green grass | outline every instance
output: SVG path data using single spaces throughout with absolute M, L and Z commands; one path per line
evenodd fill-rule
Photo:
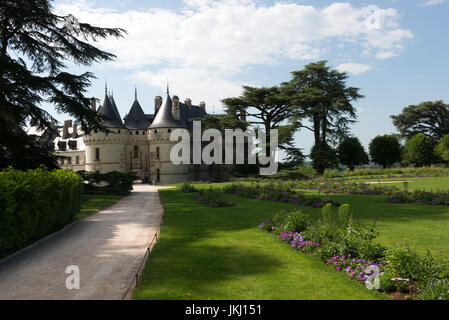
M 361 284 L 323 264 L 316 256 L 304 254 L 294 250 L 271 235 L 257 229 L 257 225 L 271 217 L 277 212 L 292 206 L 284 203 L 230 197 L 237 205 L 233 207 L 217 208 L 209 208 L 194 200 L 194 194 L 181 192 L 177 190 L 160 190 L 161 198 L 165 208 L 165 217 L 161 235 L 144 270 L 132 299 L 296 299 L 385 299 L 389 297 L 367 289 Z
M 409 178 L 411 179 L 403 178 L 397 180 L 403 180 L 408 181 L 408 191 L 421 190 L 430 191 L 434 192 L 446 190 L 449 190 L 449 177 L 430 177 L 428 178 Z M 385 186 L 394 186 L 398 187 L 402 189 L 404 188 L 404 182 L 400 183 L 393 183 L 385 184 Z
M 87 200 L 82 202 L 82 206 L 80 212 L 75 216 L 75 220 L 81 219 L 97 212 L 114 204 L 124 197 L 123 196 L 113 195 L 84 195 L 83 198 Z

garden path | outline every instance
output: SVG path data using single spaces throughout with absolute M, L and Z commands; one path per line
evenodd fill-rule
M 0 299 L 62 300 L 71 299 L 110 300 L 122 299 L 131 283 L 162 220 L 163 210 L 159 197 L 158 188 L 150 185 L 136 184 L 131 195 L 122 199 L 114 205 L 95 214 L 70 225 L 63 230 L 7 258 L 0 262 Z M 67 266 L 77 266 L 79 269 L 80 289 L 67 290 L 66 283 L 67 278 L 76 274 L 72 271 L 66 275 Z

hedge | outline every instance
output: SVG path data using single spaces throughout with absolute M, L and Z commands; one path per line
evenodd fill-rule
M 121 195 L 129 195 L 133 188 L 134 181 L 136 177 L 134 173 L 123 173 L 115 171 L 103 174 L 97 172 L 93 172 L 79 171 L 78 173 L 81 177 L 84 183 L 85 189 L 85 194 L 98 194 Z M 97 185 L 104 182 L 107 186 L 99 186 Z
M 43 169 L 30 170 L 25 172 L 9 168 L 0 172 L 0 258 L 8 255 L 19 249 L 24 247 L 60 229 L 72 221 L 81 208 L 83 188 L 82 180 L 79 175 L 70 171 L 63 170 L 47 171 Z

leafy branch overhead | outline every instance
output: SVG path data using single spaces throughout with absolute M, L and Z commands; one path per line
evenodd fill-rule
M 79 22 L 72 15 L 61 16 L 54 13 L 50 1 L 44 0 L 29 1 L 20 0 L 16 1 L 0 1 L 0 126 L 1 130 L 0 147 L 5 151 L 0 157 L 0 166 L 14 165 L 23 168 L 25 159 L 36 163 L 35 154 L 40 153 L 39 162 L 51 166 L 55 164 L 50 153 L 37 148 L 31 138 L 27 138 L 24 129 L 29 121 L 40 128 L 54 131 L 57 121 L 41 107 L 45 103 L 50 103 L 58 113 L 65 113 L 73 117 L 86 133 L 94 129 L 104 130 L 101 116 L 90 108 L 91 100 L 85 95 L 94 75 L 87 71 L 81 74 L 73 74 L 66 71 L 66 64 L 70 62 L 82 66 L 89 66 L 97 62 L 114 60 L 115 56 L 97 48 L 90 43 L 109 37 L 123 37 L 127 31 L 117 28 L 102 28 Z M 24 144 L 22 150 L 11 144 L 18 136 Z M 28 167 L 34 165 L 27 163 Z

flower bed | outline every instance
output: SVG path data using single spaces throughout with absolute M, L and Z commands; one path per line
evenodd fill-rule
M 227 186 L 223 189 L 225 193 L 237 196 L 254 199 L 274 201 L 280 201 L 297 205 L 309 206 L 317 208 L 320 208 L 329 203 L 335 206 L 339 205 L 337 202 L 327 197 L 323 198 L 319 197 L 307 197 L 300 193 L 291 191 L 288 186 L 276 185 L 275 184 L 259 185 L 259 184 L 248 186 L 241 184 L 232 184 Z
M 211 189 L 199 189 L 197 194 L 195 198 L 200 202 L 210 207 L 224 207 L 236 205 L 224 196 L 226 195 L 220 190 L 218 189 L 209 188 Z
M 429 299 L 449 299 L 449 259 L 437 264 L 429 253 L 423 257 L 409 248 L 400 248 L 386 249 L 374 241 L 378 234 L 373 227 L 368 227 L 361 225 L 353 225 L 352 211 L 348 205 L 342 205 L 337 212 L 329 214 L 330 207 L 326 206 L 323 210 L 320 221 L 311 221 L 309 216 L 300 211 L 281 212 L 272 219 L 259 225 L 259 229 L 273 233 L 277 238 L 296 250 L 317 255 L 328 265 L 336 271 L 343 272 L 350 278 L 366 284 L 369 289 L 375 288 L 387 293 L 392 293 L 395 297 Z
M 435 193 L 416 190 L 417 191 L 411 192 L 404 191 L 391 194 L 388 198 L 387 201 L 391 203 L 406 203 L 428 205 L 449 205 L 449 192 L 437 192 Z

